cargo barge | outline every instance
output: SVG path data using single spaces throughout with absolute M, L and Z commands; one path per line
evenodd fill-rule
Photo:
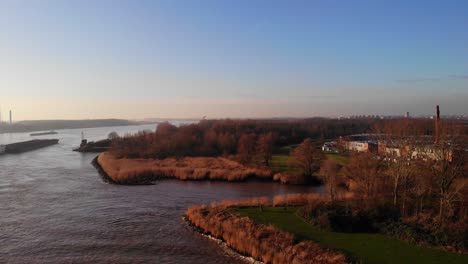
M 4 145 L 4 153 L 9 154 L 17 154 L 42 148 L 53 145 L 58 144 L 59 139 L 34 139 L 36 140 L 32 140 L 21 142 L 20 142 Z
M 49 131 L 47 132 L 43 132 L 31 133 L 30 136 L 38 136 L 47 135 L 51 135 L 58 134 L 58 132 L 54 131 Z

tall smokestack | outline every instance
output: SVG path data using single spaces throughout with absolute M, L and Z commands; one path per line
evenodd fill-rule
M 436 110 L 435 127 L 435 143 L 438 144 L 439 142 L 439 136 L 440 117 L 440 110 L 439 105 L 436 106 Z
M 10 109 L 9 114 L 9 123 L 12 124 L 12 112 Z

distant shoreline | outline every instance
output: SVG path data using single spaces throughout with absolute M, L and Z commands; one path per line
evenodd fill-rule
M 23 133 L 41 131 L 46 131 L 66 129 L 74 129 L 95 128 L 99 127 L 120 126 L 129 126 L 150 124 L 154 124 L 154 122 L 138 121 L 133 121 L 122 119 L 97 119 L 91 120 L 49 120 L 27 121 L 22 121 L 16 122 L 12 124 L 6 123 L 0 123 L 0 134 L 11 133 Z

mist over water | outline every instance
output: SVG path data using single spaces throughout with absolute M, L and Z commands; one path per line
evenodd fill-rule
M 80 143 L 82 130 L 88 140 L 104 139 L 110 132 L 115 131 L 121 135 L 148 129 L 154 130 L 155 125 L 95 128 L 87 129 L 57 130 L 58 134 L 33 138 L 60 138 L 59 144 L 42 149 L 17 155 L 0 155 L 0 263 L 243 263 L 239 259 L 224 252 L 214 243 L 188 229 L 181 218 L 186 209 L 192 205 L 226 199 L 233 199 L 260 196 L 273 196 L 277 194 L 317 191 L 313 188 L 300 186 L 286 186 L 274 183 L 249 182 L 245 183 L 205 182 L 186 182 L 174 180 L 167 180 L 151 186 L 125 186 L 104 184 L 90 162 L 97 154 L 84 154 L 71 151 Z M 0 144 L 5 144 L 32 139 L 27 132 L 16 134 L 0 134 Z

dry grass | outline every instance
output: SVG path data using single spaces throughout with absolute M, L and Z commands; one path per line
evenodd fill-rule
M 174 178 L 182 180 L 211 180 L 242 181 L 251 178 L 255 178 L 265 180 L 273 180 L 273 173 L 270 169 L 258 167 L 247 167 L 235 161 L 220 157 L 187 157 L 178 159 L 174 158 L 168 158 L 160 160 L 156 159 L 130 159 L 126 158 L 118 159 L 108 152 L 98 155 L 98 163 L 111 179 L 118 183 L 129 183 L 138 181 L 142 178 L 150 178 L 154 179 L 163 178 Z
M 272 226 L 260 225 L 255 224 L 250 218 L 241 216 L 230 212 L 226 207 L 238 206 L 257 205 L 261 204 L 266 205 L 270 203 L 269 198 L 256 198 L 254 199 L 244 200 L 237 202 L 232 202 L 226 201 L 208 206 L 203 205 L 193 207 L 187 210 L 186 214 L 191 223 L 200 228 L 205 232 L 215 237 L 223 240 L 230 246 L 242 254 L 247 255 L 267 263 L 314 263 L 318 264 L 325 263 L 347 263 L 345 257 L 341 254 L 328 250 L 323 249 L 313 241 L 304 241 L 297 243 L 295 238 L 292 234 L 279 230 Z M 279 197 L 277 201 L 282 201 Z
M 324 199 L 320 194 L 316 193 L 304 193 L 300 194 L 294 194 L 278 195 L 273 198 L 272 206 L 280 206 L 299 205 L 304 205 L 309 203 L 313 201 L 322 200 Z
M 297 184 L 295 185 L 305 184 L 307 181 L 305 176 L 299 173 L 295 172 L 285 172 L 281 173 L 278 173 L 274 175 L 274 181 L 278 181 L 282 183 L 283 184 Z

